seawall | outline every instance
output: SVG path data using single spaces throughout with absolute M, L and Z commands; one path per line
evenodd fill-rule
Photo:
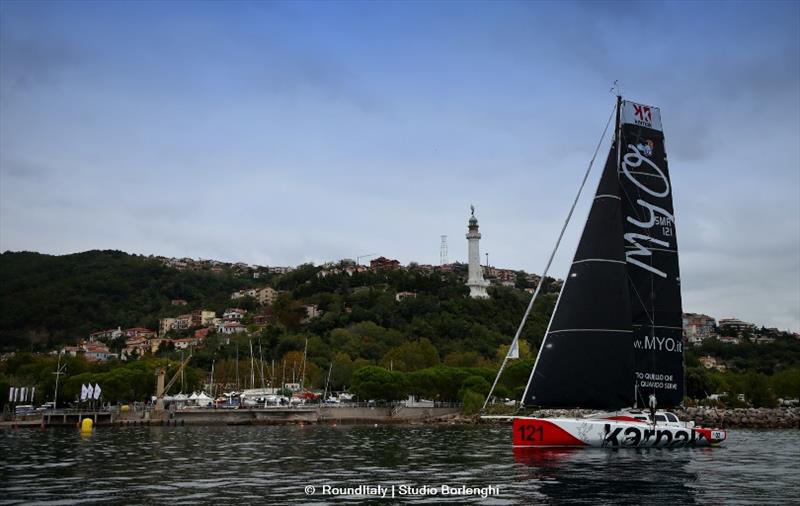
M 683 420 L 694 420 L 697 425 L 710 427 L 774 428 L 800 428 L 800 408 L 736 408 L 726 409 L 703 407 L 688 407 L 674 412 Z
M 374 407 L 345 406 L 339 407 L 298 407 L 284 408 L 276 407 L 249 409 L 188 409 L 175 411 L 151 412 L 133 412 L 121 413 L 114 419 L 114 423 L 125 425 L 260 425 L 303 424 L 326 423 L 336 424 L 385 423 L 421 423 L 441 421 L 457 416 L 460 410 L 458 407 L 408 407 L 404 406 Z

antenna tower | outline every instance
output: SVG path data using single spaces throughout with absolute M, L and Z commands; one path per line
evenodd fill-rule
M 446 235 L 441 235 L 440 256 L 440 265 L 445 265 L 449 263 L 448 260 L 447 237 Z

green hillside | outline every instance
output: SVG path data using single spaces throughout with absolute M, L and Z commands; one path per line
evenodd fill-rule
M 198 271 L 180 271 L 164 266 L 155 259 L 113 251 L 89 251 L 70 255 L 55 256 L 26 252 L 6 252 L 0 255 L 0 351 L 27 350 L 40 351 L 61 343 L 72 343 L 94 331 L 108 328 L 140 326 L 157 329 L 158 318 L 188 310 L 169 305 L 171 300 L 181 298 L 190 302 L 190 308 L 205 306 L 225 309 L 231 291 L 250 285 L 245 277 L 237 278 L 229 269 L 221 274 Z
M 305 376 L 307 386 L 323 388 L 329 368 L 331 388 L 349 387 L 367 397 L 399 398 L 410 392 L 445 400 L 468 400 L 474 405 L 485 394 L 531 296 L 520 288 L 490 286 L 490 300 L 471 299 L 464 284 L 465 272 L 423 269 L 413 264 L 404 269 L 357 272 L 350 275 L 341 269 L 302 265 L 287 274 L 253 277 L 252 272 L 227 265 L 205 270 L 176 270 L 158 259 L 111 251 L 91 251 L 72 255 L 52 256 L 25 252 L 0 254 L 0 351 L 46 352 L 63 343 L 73 344 L 97 329 L 140 326 L 156 329 L 159 319 L 202 308 L 215 311 L 219 317 L 227 307 L 236 306 L 249 310 L 244 322 L 250 333 L 226 337 L 211 332 L 203 347 L 194 351 L 186 389 L 200 386 L 215 363 L 215 384 L 276 384 Z M 686 348 L 686 390 L 689 397 L 702 399 L 709 393 L 728 392 L 732 403 L 739 392 L 757 405 L 773 405 L 778 397 L 800 396 L 800 341 L 782 332 L 774 343 L 730 345 L 709 340 L 700 348 Z M 108 400 L 143 400 L 151 389 L 152 373 L 157 364 L 176 360 L 180 354 L 168 348 L 138 362 L 88 364 L 71 358 L 73 378 L 64 383 L 67 396 L 85 380 L 102 381 L 115 386 L 107 390 Z M 557 297 L 551 291 L 538 298 L 522 336 L 522 360 L 513 361 L 500 384 L 498 395 L 519 398 Z M 37 384 L 40 392 L 51 392 L 55 357 L 19 353 L 12 359 L 0 364 L 0 384 Z M 239 289 L 268 286 L 281 292 L 271 307 L 262 307 L 248 297 L 231 301 L 230 294 Z M 707 370 L 698 360 L 703 355 L 715 356 L 728 370 Z M 316 306 L 321 315 L 307 320 L 307 305 Z M 255 314 L 269 321 L 265 327 L 253 326 Z M 186 306 L 172 306 L 172 299 L 186 299 Z M 250 345 L 258 365 L 251 372 Z M 413 292 L 413 296 L 397 300 L 398 292 Z M 525 273 L 519 273 L 518 286 L 524 286 Z M 118 339 L 111 347 L 117 351 L 124 343 Z M 307 361 L 301 360 L 307 342 Z M 181 331 L 174 338 L 193 332 Z

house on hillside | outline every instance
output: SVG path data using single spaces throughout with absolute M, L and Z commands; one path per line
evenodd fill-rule
M 246 327 L 240 323 L 233 321 L 226 321 L 217 327 L 217 332 L 228 335 L 232 334 L 241 333 L 246 331 Z
M 106 341 L 117 338 L 122 336 L 123 334 L 121 327 L 117 327 L 116 329 L 110 329 L 94 332 L 89 335 L 89 341 Z
M 199 341 L 194 338 L 181 338 L 173 340 L 174 346 L 176 350 L 185 350 L 189 348 L 197 345 Z
M 387 258 L 382 256 L 377 258 L 370 261 L 370 267 L 374 272 L 381 269 L 388 270 L 394 270 L 400 268 L 401 263 L 397 260 Z
M 145 328 L 139 327 L 135 327 L 133 328 L 125 329 L 124 334 L 126 338 L 136 337 L 140 337 L 151 338 L 156 336 L 156 331 Z
M 248 311 L 243 309 L 237 308 L 227 308 L 223 314 L 223 321 L 230 321 L 241 322 L 247 312 Z
M 306 313 L 306 318 L 301 319 L 301 323 L 308 323 L 311 319 L 316 318 L 322 315 L 323 311 L 319 309 L 317 305 L 313 304 L 308 305 L 302 305 Z
M 83 343 L 84 353 L 84 358 L 88 361 L 92 362 L 105 361 L 118 358 L 118 354 L 112 353 L 106 345 L 98 342 Z
M 690 345 L 697 346 L 701 345 L 704 340 L 712 337 L 716 337 L 715 329 L 716 323 L 715 319 L 705 314 L 683 313 L 683 334 L 684 338 Z
M 722 372 L 726 370 L 726 366 L 718 362 L 715 357 L 708 355 L 702 357 L 700 357 L 699 361 L 704 368 L 709 369 L 714 369 Z

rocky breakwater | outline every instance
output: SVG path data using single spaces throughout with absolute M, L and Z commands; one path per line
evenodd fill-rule
M 714 408 L 702 407 L 687 407 L 674 411 L 683 420 L 693 420 L 697 425 L 705 427 L 719 427 L 726 428 L 730 427 L 753 428 L 800 428 L 800 408 L 793 407 L 789 408 Z

